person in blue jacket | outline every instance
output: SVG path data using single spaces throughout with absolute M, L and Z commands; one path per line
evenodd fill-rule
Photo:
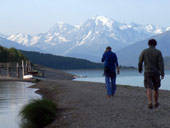
M 107 93 L 107 97 L 110 98 L 112 96 L 114 96 L 116 89 L 116 68 L 117 70 L 117 74 L 121 73 L 120 72 L 119 68 L 118 61 L 116 54 L 113 52 L 112 51 L 111 47 L 108 46 L 106 49 L 106 50 L 102 57 L 101 61 L 104 62 L 104 72 L 106 85 Z

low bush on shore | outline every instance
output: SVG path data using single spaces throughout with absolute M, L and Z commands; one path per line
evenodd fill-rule
M 56 114 L 57 111 L 56 106 L 52 101 L 45 99 L 37 99 L 33 100 L 28 104 L 23 107 L 19 114 L 20 117 L 21 115 L 21 122 L 20 127 L 23 128 L 41 128 L 49 124 L 55 120 Z

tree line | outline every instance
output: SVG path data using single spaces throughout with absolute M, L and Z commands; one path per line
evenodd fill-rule
M 27 60 L 27 59 L 22 53 L 20 50 L 16 50 L 15 48 L 9 48 L 9 49 L 2 46 L 0 46 L 0 61 L 1 63 L 6 62 L 20 62 L 22 60 Z
M 34 64 L 38 64 L 46 66 L 51 68 L 58 69 L 103 69 L 104 65 L 101 63 L 97 63 L 93 62 L 83 59 L 68 57 L 61 56 L 49 54 L 42 53 L 30 51 L 26 51 L 18 50 L 14 48 L 6 48 L 2 46 L 0 46 L 0 61 L 1 63 L 6 62 L 19 62 L 23 60 L 29 60 Z M 133 67 L 130 67 L 120 66 L 120 68 L 124 68 L 124 69 L 128 68 L 132 68 L 133 70 Z
M 50 54 L 46 54 L 37 52 L 23 51 L 21 52 L 34 64 L 38 64 L 46 66 L 51 68 L 58 69 L 101 69 L 103 68 L 103 64 L 99 63 L 92 62 L 87 60 L 75 58 L 69 57 L 59 56 Z

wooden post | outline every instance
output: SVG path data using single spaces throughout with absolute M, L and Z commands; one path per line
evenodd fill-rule
M 7 76 L 10 77 L 10 72 L 9 63 L 7 63 Z
M 44 76 L 44 70 L 41 72 L 43 72 L 42 75 L 43 78 Z
M 29 69 L 28 69 L 30 73 L 31 71 L 31 67 L 32 69 L 31 65 L 31 61 L 29 61 L 29 67 L 28 65 Z
M 0 76 L 1 74 L 1 62 L 0 64 Z
M 22 60 L 22 72 L 23 78 L 25 73 L 24 68 L 24 60 Z
M 26 61 L 25 72 L 25 74 L 28 74 L 28 61 Z
M 19 71 L 19 65 L 17 61 L 16 68 L 16 75 L 19 79 L 20 76 Z

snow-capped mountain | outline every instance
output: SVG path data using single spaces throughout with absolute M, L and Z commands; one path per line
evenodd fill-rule
M 28 46 L 36 47 L 45 51 L 52 54 L 69 56 L 82 58 L 87 59 L 94 61 L 100 61 L 100 59 L 99 58 L 105 49 L 105 47 L 109 45 L 113 48 L 113 51 L 116 51 L 126 46 L 134 43 L 138 41 L 143 40 L 153 35 L 162 33 L 170 29 L 149 24 L 150 25 L 142 25 L 133 23 L 129 24 L 122 23 L 106 17 L 102 16 L 96 16 L 86 21 L 81 25 L 75 25 L 75 26 L 67 24 L 63 22 L 58 23 L 47 32 L 34 35 L 34 36 L 23 34 L 13 34 L 8 36 L 7 39 L 13 41 L 17 42 L 23 45 Z
M 30 46 L 24 46 L 20 44 L 19 44 L 16 42 L 8 40 L 4 38 L 0 37 L 0 45 L 4 47 L 9 48 L 13 47 L 20 50 L 31 51 L 38 51 L 44 53 L 46 52 L 38 48 Z
M 9 37 L 8 36 L 1 33 L 0 32 L 0 37 L 5 38 Z

